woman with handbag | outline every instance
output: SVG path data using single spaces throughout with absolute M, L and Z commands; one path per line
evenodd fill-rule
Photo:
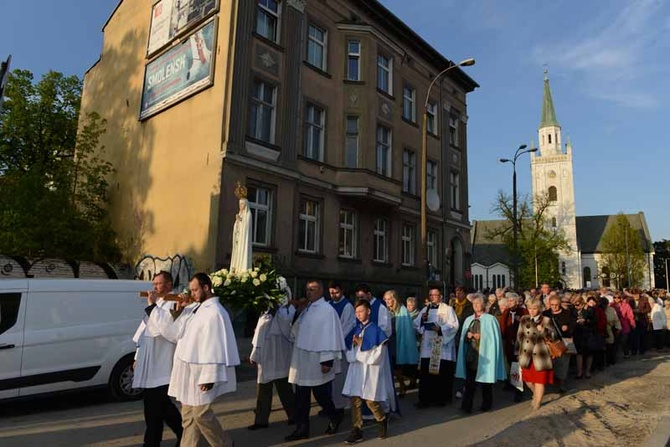
M 546 384 L 553 384 L 554 380 L 553 364 L 550 350 L 546 342 L 555 341 L 558 336 L 552 324 L 551 319 L 542 315 L 542 302 L 537 298 L 531 298 L 526 304 L 528 315 L 521 318 L 517 335 L 517 341 L 519 348 L 518 362 L 522 370 L 522 379 L 533 393 L 532 407 L 536 410 L 540 407 Z
M 594 333 L 591 334 L 587 340 L 587 346 L 593 357 L 593 369 L 600 371 L 604 370 L 605 362 L 607 331 L 607 318 L 604 309 L 600 303 L 600 299 L 594 295 L 589 295 L 587 299 L 587 307 L 593 310 L 595 317 Z
M 564 394 L 566 391 L 563 385 L 567 377 L 571 354 L 576 353 L 574 349 L 573 334 L 576 322 L 569 310 L 565 310 L 561 305 L 561 298 L 557 295 L 552 295 L 549 299 L 549 308 L 542 314 L 551 319 L 554 326 L 559 336 L 558 340 L 566 345 L 566 351 L 558 357 L 553 358 L 554 381 L 558 389 L 559 393 Z M 567 349 L 572 348 L 572 353 Z
M 595 333 L 595 314 L 593 310 L 587 307 L 584 297 L 577 295 L 573 299 L 573 305 L 576 310 L 576 323 L 573 336 L 574 343 L 577 351 L 576 360 L 577 373 L 576 378 L 581 379 L 586 375 L 587 379 L 591 377 L 590 372 L 593 359 L 592 355 L 587 346 L 587 342 L 591 334 Z

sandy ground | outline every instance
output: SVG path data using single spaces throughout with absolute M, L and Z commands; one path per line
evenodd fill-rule
M 660 433 L 655 440 L 656 445 L 666 445 L 670 431 L 670 354 L 649 356 L 620 363 L 595 376 L 591 380 L 573 381 L 579 387 L 560 399 L 555 395 L 548 396 L 552 401 L 486 441 L 471 444 L 484 447 L 527 446 L 568 446 L 572 447 L 585 446 L 622 446 L 633 447 L 651 445 L 650 438 L 653 432 Z

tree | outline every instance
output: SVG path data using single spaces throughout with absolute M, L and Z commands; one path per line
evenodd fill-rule
M 0 253 L 33 257 L 51 256 L 74 260 L 115 261 L 120 255 L 107 213 L 107 177 L 113 170 L 112 165 L 96 156 L 104 149 L 98 147 L 99 138 L 105 131 L 105 121 L 94 112 L 84 118 L 78 133 L 82 81 L 78 78 L 51 71 L 35 84 L 32 73 L 26 70 L 14 70 L 8 77 L 5 93 L 6 100 L 0 113 Z
M 642 247 L 641 238 L 639 231 L 633 228 L 629 221 L 623 213 L 619 213 L 616 217 L 615 223 L 607 228 L 601 239 L 602 249 L 603 254 L 602 259 L 603 268 L 607 268 L 611 274 L 615 276 L 619 287 L 626 287 L 641 286 L 644 278 L 644 272 L 646 265 L 644 251 Z
M 539 196 L 533 204 L 526 198 L 519 199 L 517 216 L 518 236 L 519 288 L 530 288 L 544 282 L 551 284 L 558 284 L 562 278 L 559 269 L 559 253 L 570 248 L 563 232 L 556 228 L 551 228 L 548 224 L 547 213 L 550 203 L 547 196 Z M 499 238 L 507 247 L 512 259 L 514 251 L 513 240 L 514 216 L 512 198 L 500 190 L 492 209 L 505 220 L 506 224 L 499 229 L 491 233 L 489 237 Z
M 670 259 L 670 241 L 665 239 L 653 243 L 655 255 L 654 258 L 654 265 L 655 283 L 657 287 L 662 288 L 667 287 L 666 272 L 666 262 L 668 262 L 668 266 L 670 269 L 670 261 L 665 261 Z

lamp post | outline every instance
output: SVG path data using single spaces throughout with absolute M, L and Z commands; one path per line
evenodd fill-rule
M 421 189 L 420 193 L 421 199 L 421 249 L 420 258 L 424 265 L 424 277 L 428 279 L 427 240 L 427 148 L 427 110 L 431 91 L 434 84 L 444 76 L 447 72 L 458 67 L 471 66 L 475 64 L 475 58 L 468 58 L 456 64 L 453 63 L 434 77 L 427 91 L 423 107 L 422 136 L 422 154 L 421 161 L 422 165 L 421 172 Z
M 526 153 L 536 152 L 539 149 L 535 148 L 527 149 L 527 145 L 523 144 L 517 149 L 513 158 L 512 159 L 502 158 L 498 160 L 502 163 L 512 163 L 513 167 L 513 267 L 514 289 L 518 289 L 519 282 L 518 241 L 518 235 L 519 227 L 518 222 L 517 199 L 517 188 L 516 165 L 517 159 L 522 155 Z

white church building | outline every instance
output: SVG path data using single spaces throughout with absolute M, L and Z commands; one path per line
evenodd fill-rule
M 569 141 L 563 146 L 562 130 L 556 118 L 548 76 L 545 72 L 542 112 L 538 135 L 539 151 L 530 153 L 533 198 L 546 195 L 551 203 L 546 211 L 548 224 L 563 231 L 570 248 L 559 254 L 559 270 L 562 275 L 564 287 L 571 289 L 597 288 L 601 286 L 620 287 L 601 262 L 603 254 L 601 240 L 608 228 L 615 224 L 617 215 L 575 216 L 575 195 L 573 171 L 572 145 Z M 511 255 L 502 241 L 492 236 L 497 228 L 509 224 L 503 220 L 473 221 L 472 236 L 472 262 L 471 267 L 473 286 L 480 290 L 510 286 Z M 625 215 L 631 225 L 639 234 L 646 259 L 643 288 L 654 288 L 653 261 L 653 245 L 644 214 L 640 213 Z

